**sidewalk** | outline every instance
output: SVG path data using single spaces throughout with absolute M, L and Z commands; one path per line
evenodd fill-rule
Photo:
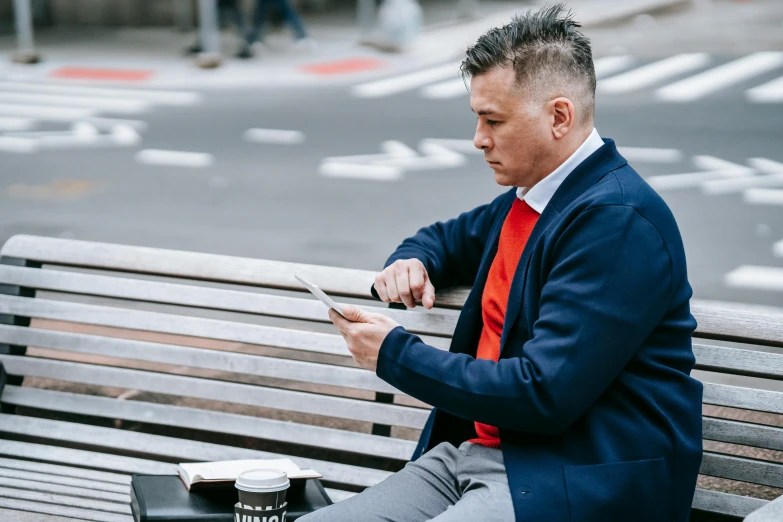
M 488 28 L 507 23 L 513 13 L 526 11 L 544 1 L 533 2 L 481 1 L 481 18 L 468 21 L 449 20 L 442 2 L 429 10 L 430 24 L 408 52 L 392 54 L 357 44 L 359 32 L 353 12 L 316 14 L 307 18 L 308 29 L 319 45 L 315 51 L 296 50 L 287 31 L 268 34 L 269 47 L 261 49 L 252 60 L 240 60 L 232 57 L 238 45 L 236 36 L 232 30 L 223 31 L 221 47 L 225 59 L 222 66 L 213 70 L 202 70 L 195 66 L 193 59 L 183 56 L 183 50 L 194 41 L 194 33 L 183 34 L 167 28 L 127 28 L 65 27 L 42 31 L 36 34 L 36 42 L 44 62 L 34 65 L 12 64 L 9 58 L 16 42 L 9 36 L 0 38 L 0 76 L 6 80 L 185 89 L 290 87 L 321 85 L 336 85 L 364 81 L 381 76 L 398 74 L 430 65 L 460 59 L 465 48 Z M 689 2 L 685 0 L 572 0 L 569 4 L 585 27 L 620 21 L 641 13 Z

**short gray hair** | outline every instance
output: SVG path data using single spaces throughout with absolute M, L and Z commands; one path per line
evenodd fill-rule
M 592 122 L 594 114 L 596 79 L 590 41 L 578 29 L 582 26 L 573 20 L 571 12 L 562 3 L 514 16 L 509 24 L 490 30 L 479 38 L 475 44 L 468 49 L 460 69 L 465 82 L 471 77 L 487 72 L 497 66 L 510 66 L 515 70 L 517 88 L 528 90 L 536 101 L 544 101 L 559 96 L 566 96 L 574 102 L 579 117 L 583 123 Z

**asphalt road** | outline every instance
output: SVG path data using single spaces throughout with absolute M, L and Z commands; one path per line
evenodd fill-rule
M 381 153 L 381 143 L 392 139 L 416 150 L 424 139 L 472 139 L 475 121 L 466 95 L 436 100 L 425 98 L 417 87 L 378 98 L 357 98 L 348 86 L 283 90 L 205 92 L 200 105 L 180 107 L 157 106 L 137 118 L 147 123 L 140 144 L 131 147 L 50 149 L 24 154 L 0 151 L 4 168 L 0 196 L 0 242 L 17 232 L 378 270 L 399 242 L 417 229 L 482 204 L 501 192 L 480 154 L 464 154 L 464 165 L 427 170 L 408 170 L 396 181 L 325 177 L 318 169 L 327 157 Z M 614 138 L 620 146 L 678 150 L 675 161 L 641 161 L 631 157 L 630 162 L 644 177 L 706 170 L 696 157 L 705 156 L 747 167 L 749 158 L 761 158 L 783 164 L 783 103 L 751 103 L 745 92 L 783 75 L 783 67 L 774 67 L 688 103 L 662 102 L 653 87 L 618 93 L 598 93 L 596 125 L 602 136 Z M 741 192 L 708 195 L 700 185 L 659 191 L 676 215 L 684 238 L 695 297 L 783 306 L 783 291 L 728 285 L 727 275 L 742 265 L 783 269 L 783 257 L 775 255 L 774 246 L 783 239 L 783 205 L 746 203 Z M 212 165 L 200 168 L 142 164 L 135 157 L 141 148 L 211 153 Z M 297 130 L 303 134 L 304 142 L 291 144 L 253 143 L 242 137 L 249 128 Z M 710 65 L 666 79 L 664 85 L 752 54 L 737 56 L 710 54 Z M 637 57 L 631 69 L 673 56 L 668 51 L 657 56 Z M 67 123 L 46 123 L 48 129 L 67 129 Z M 750 274 L 756 285 L 764 272 Z

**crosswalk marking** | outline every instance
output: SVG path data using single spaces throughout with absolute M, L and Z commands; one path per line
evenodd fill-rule
M 202 98 L 200 93 L 188 91 L 172 91 L 137 89 L 122 89 L 79 86 L 10 81 L 0 81 L 0 91 L 15 91 L 29 93 L 43 93 L 79 96 L 90 96 L 112 98 L 130 98 L 159 104 L 172 105 L 194 105 L 200 103 Z
M 153 165 L 174 166 L 197 168 L 204 168 L 214 165 L 214 159 L 212 155 L 207 153 L 192 152 L 152 149 L 145 149 L 140 151 L 136 155 L 136 161 L 140 163 Z
M 754 169 L 768 174 L 767 175 L 755 176 L 733 179 L 714 180 L 708 181 L 702 184 L 702 189 L 705 193 L 714 195 L 719 194 L 725 194 L 744 191 L 749 188 L 758 187 L 772 187 L 783 186 L 783 164 L 775 161 L 764 158 L 752 158 L 747 161 Z
M 673 102 L 686 102 L 695 100 L 719 90 L 783 66 L 783 52 L 758 52 L 749 55 L 664 87 L 656 91 L 656 96 L 661 100 Z
M 149 103 L 141 100 L 118 98 L 102 98 L 91 96 L 76 96 L 45 94 L 9 92 L 0 91 L 0 103 L 24 103 L 74 107 L 82 107 L 118 113 L 127 113 L 134 114 L 144 112 L 150 107 Z
M 245 131 L 244 140 L 257 143 L 284 144 L 290 145 L 303 143 L 305 140 L 305 135 L 301 131 L 293 130 L 252 128 Z
M 660 190 L 688 188 L 698 186 L 707 181 L 726 178 L 740 178 L 755 175 L 754 169 L 720 159 L 712 156 L 700 155 L 693 158 L 694 165 L 704 171 L 678 174 L 657 175 L 647 178 L 647 182 L 653 187 Z
M 594 60 L 594 66 L 596 78 L 599 79 L 610 75 L 628 68 L 634 63 L 633 57 L 626 55 L 620 55 L 618 56 L 610 56 Z
M 705 53 L 693 53 L 689 54 L 680 54 L 637 68 L 625 73 L 605 79 L 597 85 L 600 90 L 607 93 L 614 93 L 629 92 L 653 85 L 669 78 L 706 66 L 711 60 L 710 56 Z
M 404 75 L 371 82 L 358 85 L 353 88 L 353 94 L 358 97 L 371 98 L 386 96 L 414 89 L 435 82 L 451 79 L 458 78 L 459 74 L 459 64 L 455 63 L 450 63 Z
M 746 203 L 765 205 L 783 205 L 783 189 L 759 188 L 751 188 L 743 191 L 743 199 Z
M 26 130 L 34 126 L 35 120 L 31 118 L 17 117 L 0 117 L 0 131 L 15 131 Z
M 773 253 L 778 257 L 783 257 L 783 240 L 779 241 L 773 245 Z
M 724 276 L 724 281 L 728 286 L 760 290 L 783 291 L 783 268 L 763 266 L 742 265 Z
M 93 109 L 85 108 L 62 107 L 41 105 L 31 105 L 9 104 L 0 103 L 0 115 L 5 116 L 12 116 L 25 117 L 55 121 L 72 121 L 80 119 L 88 118 L 95 115 L 97 111 Z
M 435 99 L 453 98 L 465 95 L 469 93 L 466 83 L 461 79 L 453 79 L 427 86 L 421 89 L 421 94 L 424 98 Z
M 781 77 L 746 91 L 746 97 L 749 101 L 757 103 L 766 103 L 783 102 L 783 77 Z
M 658 163 L 675 163 L 679 161 L 683 158 L 682 152 L 676 149 L 651 148 L 637 147 L 627 147 L 617 147 L 618 150 L 625 159 L 631 162 Z

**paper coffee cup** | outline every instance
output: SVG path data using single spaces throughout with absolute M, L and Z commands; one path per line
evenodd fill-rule
M 243 510 L 281 510 L 286 507 L 286 493 L 290 485 L 285 471 L 270 469 L 258 469 L 256 470 L 249 470 L 239 475 L 236 481 L 235 486 L 238 491 L 239 500 L 238 504 Z

